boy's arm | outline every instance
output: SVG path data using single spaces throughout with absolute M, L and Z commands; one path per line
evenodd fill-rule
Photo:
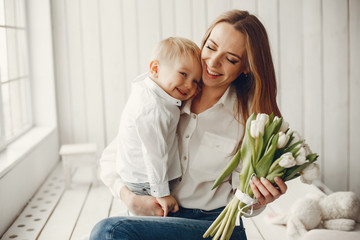
M 170 195 L 168 180 L 168 156 L 169 148 L 166 139 L 169 129 L 169 113 L 160 107 L 150 108 L 149 107 L 137 116 L 136 122 L 137 132 L 142 144 L 142 150 L 147 174 L 150 185 L 151 195 L 155 197 L 162 197 Z
M 120 198 L 120 191 L 121 189 L 124 185 L 120 176 L 116 171 L 116 155 L 117 151 L 118 137 L 116 137 L 105 149 L 103 152 L 99 162 L 100 168 L 100 177 L 101 179 L 104 183 L 110 190 L 115 197 Z

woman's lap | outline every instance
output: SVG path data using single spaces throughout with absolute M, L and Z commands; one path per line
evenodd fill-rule
M 202 216 L 201 219 L 192 219 L 189 213 L 182 214 L 181 217 L 138 217 L 134 216 L 132 217 L 115 217 L 104 219 L 95 226 L 91 234 L 90 240 L 108 239 L 106 240 L 115 239 L 140 239 L 145 240 L 162 239 L 173 240 L 185 239 L 189 240 L 194 239 L 203 239 L 202 236 L 208 228 L 213 223 L 213 217 L 210 218 L 211 212 L 206 212 L 199 210 L 193 210 L 196 211 L 201 211 L 199 214 L 205 216 L 206 221 Z M 235 228 L 233 233 L 231 239 L 246 240 L 246 235 L 243 227 L 241 226 Z M 199 218 L 198 212 L 193 214 L 195 218 Z

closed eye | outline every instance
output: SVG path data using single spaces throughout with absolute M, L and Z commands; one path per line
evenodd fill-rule
M 212 51 L 216 50 L 214 49 L 208 45 L 205 47 L 209 49 Z
M 228 61 L 233 64 L 237 63 L 239 61 L 230 60 L 228 57 L 227 59 Z

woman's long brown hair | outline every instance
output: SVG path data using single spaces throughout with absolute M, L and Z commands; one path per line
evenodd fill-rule
M 238 76 L 236 80 L 232 82 L 236 89 L 237 97 L 236 118 L 244 124 L 251 113 L 265 113 L 269 114 L 274 113 L 275 116 L 281 116 L 276 100 L 277 89 L 275 73 L 270 48 L 268 37 L 265 29 L 263 25 L 256 16 L 250 14 L 246 11 L 232 10 L 221 14 L 208 29 L 203 39 L 201 48 L 202 50 L 213 29 L 218 23 L 225 22 L 230 23 L 238 31 L 245 35 L 246 41 L 246 67 L 249 71 L 249 73 Z

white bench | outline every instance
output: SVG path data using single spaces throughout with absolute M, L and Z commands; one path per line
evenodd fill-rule
M 72 171 L 76 166 L 91 165 L 93 173 L 93 185 L 96 185 L 98 177 L 97 176 L 98 162 L 97 149 L 97 145 L 92 143 L 87 143 L 85 144 L 74 144 L 62 145 L 59 153 L 61 156 L 63 165 L 63 169 L 65 178 L 65 184 L 66 188 L 71 188 Z

